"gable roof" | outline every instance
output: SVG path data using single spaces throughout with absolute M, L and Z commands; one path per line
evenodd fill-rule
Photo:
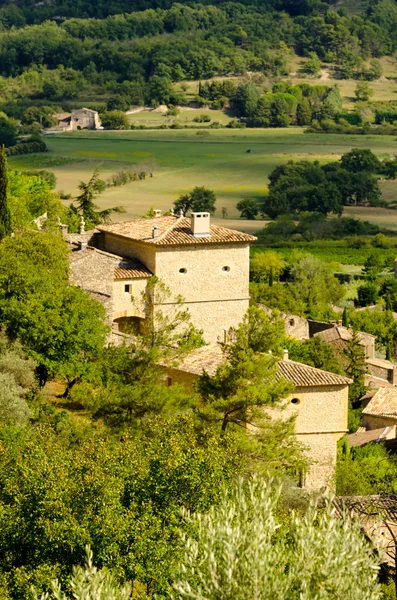
M 114 280 L 132 279 L 145 278 L 150 278 L 152 274 L 149 269 L 138 260 L 132 261 L 125 261 L 114 267 Z
M 387 439 L 390 434 L 393 434 L 393 430 L 395 430 L 395 426 L 388 426 L 370 430 L 358 431 L 352 434 L 346 436 L 348 443 L 350 447 L 359 446 L 363 446 L 369 443 L 374 442 L 372 443 L 383 441 Z
M 300 387 L 346 385 L 352 383 L 351 379 L 301 363 L 289 360 L 281 360 L 278 364 L 278 376 L 294 383 L 296 387 Z
M 367 405 L 364 409 L 362 414 L 367 415 L 387 417 L 397 419 L 397 387 L 379 387 Z
M 282 378 L 293 383 L 297 387 L 329 386 L 340 385 L 347 385 L 353 381 L 351 379 L 325 371 L 300 363 L 288 360 L 280 360 L 278 363 L 278 369 L 277 378 Z M 217 369 L 221 364 L 225 362 L 225 357 L 220 344 L 211 344 L 194 350 L 181 361 L 176 369 L 178 370 L 196 375 L 200 375 L 205 371 L 211 376 L 215 375 Z
M 233 243 L 250 243 L 256 241 L 257 237 L 238 231 L 215 225 L 210 225 L 210 235 L 207 237 L 195 237 L 191 229 L 191 222 L 189 218 L 173 216 L 168 216 L 136 219 L 132 221 L 98 226 L 99 231 L 107 232 L 122 237 L 156 246 L 204 245 L 212 244 Z M 157 237 L 153 239 L 153 227 L 157 226 Z
M 335 342 L 340 340 L 345 341 L 349 341 L 352 337 L 352 333 L 351 329 L 344 327 L 340 326 L 336 326 L 313 334 L 322 338 L 326 343 L 330 343 Z M 374 336 L 365 332 L 357 332 L 361 342 L 365 342 L 366 340 L 371 339 L 375 340 L 377 336 Z
M 136 259 L 132 260 L 127 259 L 118 255 L 103 251 L 90 246 L 83 250 L 76 250 L 71 252 L 69 256 L 70 263 L 74 264 L 86 258 L 95 256 L 95 261 L 113 261 L 114 265 L 114 279 L 117 280 L 141 278 L 149 278 L 153 275 L 146 266 Z

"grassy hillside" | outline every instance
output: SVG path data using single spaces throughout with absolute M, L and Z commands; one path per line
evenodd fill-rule
M 102 207 L 123 204 L 128 212 L 122 217 L 128 219 L 143 213 L 152 205 L 167 211 L 177 196 L 200 184 L 215 190 L 218 198 L 217 205 L 220 213 L 222 207 L 226 207 L 230 217 L 239 217 L 235 205 L 244 196 L 260 198 L 264 195 L 268 175 L 275 166 L 291 159 L 317 159 L 324 162 L 334 159 L 353 148 L 370 148 L 380 157 L 393 156 L 397 150 L 397 142 L 390 136 L 308 135 L 298 128 L 272 130 L 174 130 L 106 132 L 83 132 L 56 136 L 47 138 L 51 152 L 47 154 L 15 157 L 10 158 L 10 165 L 21 169 L 38 168 L 47 168 L 54 172 L 58 179 L 58 188 L 76 194 L 78 180 L 89 178 L 97 165 L 105 177 L 118 170 L 143 164 L 153 173 L 153 177 L 108 190 L 97 202 Z M 383 226 L 397 229 L 397 211 L 387 211 L 376 209 L 352 209 L 347 210 L 366 219 L 369 214 L 374 222 L 380 219 Z M 397 185 L 393 182 L 384 182 L 383 186 L 389 200 L 397 199 Z

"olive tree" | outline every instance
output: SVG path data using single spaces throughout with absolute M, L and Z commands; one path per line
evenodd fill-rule
M 221 504 L 213 508 L 206 514 L 184 515 L 198 532 L 194 539 L 184 535 L 185 554 L 178 579 L 174 583 L 174 600 L 188 598 L 192 600 L 266 600 L 273 598 L 281 600 L 376 600 L 381 598 L 380 586 L 377 582 L 378 561 L 371 545 L 365 539 L 358 524 L 347 517 L 337 518 L 329 501 L 323 509 L 312 504 L 304 517 L 293 512 L 289 522 L 279 518 L 277 509 L 280 493 L 269 481 L 253 478 L 247 483 L 240 481 L 230 495 L 225 495 Z

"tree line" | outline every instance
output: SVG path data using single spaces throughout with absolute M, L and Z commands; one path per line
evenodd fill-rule
M 0 72 L 4 78 L 18 78 L 31 69 L 30 77 L 32 98 L 56 101 L 77 98 L 85 89 L 122 97 L 132 105 L 150 101 L 178 105 L 181 94 L 173 89 L 172 83 L 186 79 L 205 79 L 216 75 L 241 74 L 247 71 L 261 72 L 272 76 L 285 75 L 290 51 L 306 56 L 314 52 L 320 61 L 337 63 L 341 76 L 367 77 L 365 60 L 394 52 L 397 43 L 395 37 L 397 14 L 395 3 L 390 0 L 382 0 L 373 5 L 367 15 L 350 17 L 335 11 L 324 3 L 300 3 L 296 10 L 291 2 L 240 4 L 191 5 L 175 4 L 169 7 L 145 6 L 142 11 L 98 18 L 70 18 L 60 22 L 48 22 L 23 26 L 23 19 L 13 23 L 4 17 L 6 31 L 0 32 Z M 57 4 L 34 6 L 30 10 L 58 11 L 64 6 L 75 13 L 81 10 L 69 4 Z M 9 13 L 30 8 L 18 2 L 18 7 L 12 4 L 0 9 Z M 90 15 L 90 8 L 85 5 L 82 17 Z M 45 76 L 45 69 L 51 70 L 52 76 Z M 291 12 L 279 14 L 283 7 Z M 43 80 L 37 90 L 38 79 Z M 7 89 L 7 80 L 1 84 Z

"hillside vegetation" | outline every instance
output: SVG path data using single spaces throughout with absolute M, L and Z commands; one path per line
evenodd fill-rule
M 64 109 L 81 98 L 95 100 L 100 108 L 122 109 L 145 103 L 182 104 L 184 91 L 175 91 L 173 83 L 184 80 L 205 79 L 215 76 L 256 72 L 272 77 L 287 75 L 293 52 L 305 57 L 314 52 L 320 61 L 336 65 L 340 78 L 372 77 L 366 62 L 393 53 L 397 44 L 397 6 L 393 0 L 381 0 L 372 4 L 369 10 L 360 16 L 335 11 L 331 5 L 313 0 L 269 0 L 263 4 L 247 0 L 242 3 L 214 3 L 190 4 L 152 1 L 148 2 L 70 2 L 65 0 L 51 3 L 18 2 L 5 5 L 0 11 L 0 65 L 2 98 L 1 107 L 9 116 L 20 118 L 26 105 L 51 103 Z

